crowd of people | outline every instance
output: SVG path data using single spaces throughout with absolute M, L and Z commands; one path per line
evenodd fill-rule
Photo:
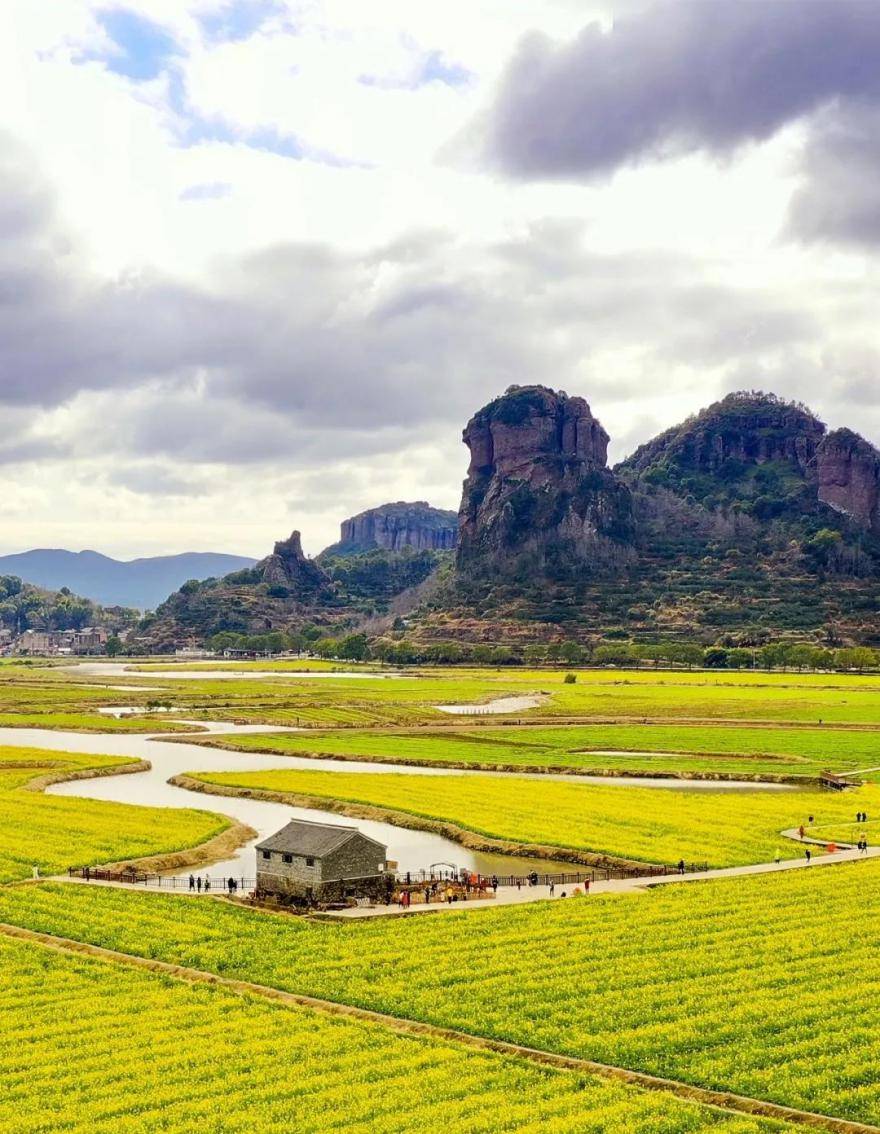
M 197 876 L 189 874 L 189 892 L 206 893 L 211 892 L 212 886 L 212 880 L 208 875 L 203 879 L 201 875 Z M 239 883 L 234 877 L 230 877 L 224 880 L 221 880 L 219 888 L 221 892 L 225 890 L 230 896 L 236 894 L 239 888 Z

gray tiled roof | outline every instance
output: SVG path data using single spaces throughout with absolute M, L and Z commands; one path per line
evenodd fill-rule
M 292 820 L 282 829 L 257 845 L 256 849 L 318 857 L 322 857 L 342 845 L 359 832 L 357 827 L 325 824 L 299 820 Z

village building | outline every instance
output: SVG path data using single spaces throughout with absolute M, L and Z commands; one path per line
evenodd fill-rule
M 391 891 L 393 880 L 386 870 L 387 847 L 352 827 L 297 820 L 292 820 L 284 828 L 257 845 L 256 884 L 257 894 L 292 899 L 333 902 L 362 897 L 382 899 Z
M 72 629 L 51 631 L 45 630 L 28 630 L 21 634 L 13 644 L 13 653 L 31 656 L 100 655 L 106 652 L 106 645 L 109 635 L 107 630 L 102 627 L 87 627 L 77 630 Z

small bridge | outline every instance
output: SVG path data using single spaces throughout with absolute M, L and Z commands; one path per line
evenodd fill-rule
M 819 780 L 820 786 L 827 789 L 840 791 L 849 787 L 858 786 L 858 782 L 850 779 L 845 776 L 825 771 L 820 773 Z

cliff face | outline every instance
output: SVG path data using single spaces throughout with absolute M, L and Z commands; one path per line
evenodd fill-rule
M 858 435 L 846 428 L 828 434 L 819 448 L 816 460 L 819 500 L 849 517 L 862 526 L 880 533 L 880 452 Z
M 458 518 L 455 512 L 433 508 L 425 501 L 409 503 L 403 501 L 387 504 L 365 511 L 344 521 L 341 526 L 340 541 L 325 550 L 324 555 L 350 555 L 378 549 L 396 552 L 409 548 L 415 551 L 440 551 L 453 549 L 457 541 Z
M 278 587 L 285 587 L 303 596 L 312 596 L 330 588 L 330 580 L 323 570 L 305 556 L 302 550 L 300 532 L 295 530 L 287 540 L 276 542 L 272 554 L 257 564 L 254 570 L 266 585 Z
M 458 572 L 471 577 L 526 575 L 572 578 L 621 566 L 631 557 L 631 509 L 629 492 L 606 467 L 608 435 L 592 414 L 586 400 L 540 386 L 513 387 L 473 416 L 462 436 L 472 455 L 459 514 Z
M 773 463 L 788 464 L 794 472 L 806 477 L 825 433 L 825 426 L 806 409 L 766 394 L 735 393 L 701 411 L 698 415 L 667 431 L 638 449 L 618 468 L 643 473 L 660 463 L 670 468 L 710 476 L 733 471 L 732 465 L 757 466 Z

